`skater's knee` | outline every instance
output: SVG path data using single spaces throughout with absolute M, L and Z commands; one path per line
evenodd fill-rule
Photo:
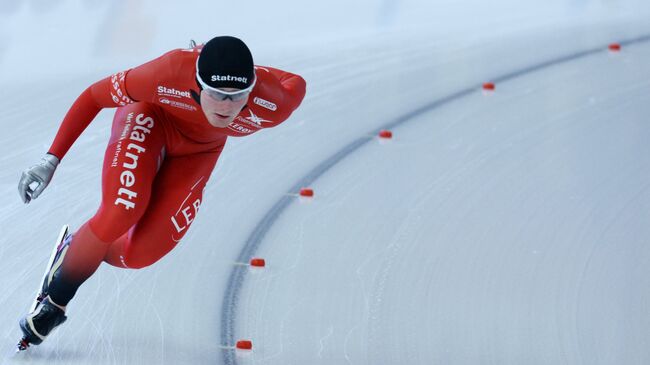
M 79 240 L 86 242 L 90 242 L 93 244 L 97 244 L 108 247 L 111 240 L 102 239 L 104 238 L 96 233 L 98 232 L 94 229 L 92 219 L 81 226 L 78 231 L 74 235 L 74 239 Z
M 88 224 L 91 232 L 100 240 L 104 242 L 114 242 L 127 232 L 137 221 L 131 222 L 128 220 L 122 220 L 122 221 L 111 219 L 99 211 L 94 217 L 89 220 Z

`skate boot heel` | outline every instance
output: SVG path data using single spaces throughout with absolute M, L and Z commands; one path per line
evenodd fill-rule
M 22 346 L 25 350 L 31 344 L 37 345 L 41 344 L 52 331 L 67 320 L 64 310 L 55 305 L 51 302 L 49 297 L 46 297 L 37 305 L 36 310 L 20 320 L 20 328 L 23 333 L 23 337 L 18 345 L 19 351 Z

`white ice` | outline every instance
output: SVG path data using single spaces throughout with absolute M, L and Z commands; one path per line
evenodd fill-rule
M 650 35 L 650 5 L 640 0 L 556 0 L 529 2 L 510 0 L 409 1 L 249 2 L 163 1 L 59 1 L 35 0 L 0 4 L 0 329 L 0 364 L 650 364 L 650 254 L 648 217 L 650 212 L 650 41 L 625 45 L 620 53 L 608 52 L 607 44 Z M 191 38 L 202 42 L 217 34 L 235 34 L 248 42 L 258 63 L 297 72 L 308 80 L 308 93 L 300 109 L 283 125 L 246 138 L 230 139 L 205 194 L 202 210 L 183 242 L 159 263 L 136 272 L 103 266 L 81 289 L 68 308 L 69 320 L 43 344 L 15 357 L 10 354 L 20 335 L 17 322 L 28 308 L 60 225 L 68 223 L 77 228 L 93 214 L 99 203 L 101 163 L 113 112 L 105 109 L 66 156 L 51 185 L 39 199 L 24 206 L 16 192 L 19 174 L 45 153 L 67 109 L 84 88 L 112 72 L 140 64 L 172 48 L 185 47 Z M 246 270 L 231 321 L 234 339 L 252 339 L 253 351 L 224 357 L 222 311 L 231 272 L 251 233 L 274 205 L 314 168 L 361 137 L 369 140 L 313 181 L 314 199 L 293 198 L 262 239 L 253 255 L 266 258 L 267 268 Z M 482 92 L 481 83 L 586 50 L 599 51 L 498 82 L 494 92 Z M 401 121 L 391 141 L 381 141 L 369 134 L 394 121 Z M 465 95 L 404 120 L 414 110 L 463 90 Z

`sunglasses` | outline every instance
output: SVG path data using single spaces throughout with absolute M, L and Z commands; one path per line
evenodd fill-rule
M 243 100 L 248 97 L 250 93 L 255 85 L 256 78 L 250 86 L 244 89 L 233 91 L 226 91 L 216 88 L 212 87 L 208 85 L 203 81 L 198 73 L 198 67 L 196 77 L 203 90 L 213 99 L 219 101 L 223 101 L 229 99 L 233 101 L 239 101 Z

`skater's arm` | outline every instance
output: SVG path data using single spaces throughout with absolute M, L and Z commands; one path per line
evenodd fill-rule
M 66 154 L 70 147 L 95 117 L 102 108 L 111 106 L 107 101 L 95 96 L 95 89 L 109 82 L 105 79 L 88 88 L 78 97 L 66 115 L 59 129 L 52 145 L 40 163 L 30 167 L 22 173 L 18 188 L 20 196 L 24 203 L 29 203 L 32 199 L 36 199 L 48 185 L 62 157 Z
M 257 117 L 262 118 L 265 122 L 262 128 L 271 128 L 276 126 L 287 120 L 295 109 L 301 104 L 306 92 L 306 82 L 302 77 L 296 74 L 265 66 L 258 66 L 257 75 L 259 87 L 257 85 L 251 100 L 249 102 L 249 106 Z
M 301 103 L 306 93 L 306 83 L 304 79 L 300 76 L 296 74 L 291 73 L 282 71 L 282 74 L 280 78 L 280 82 L 283 88 L 288 96 L 289 104 L 291 104 L 292 110 L 295 110 Z
M 278 93 L 283 94 L 281 99 L 284 107 L 293 112 L 301 103 L 306 93 L 306 83 L 302 76 L 274 68 L 266 67 L 275 78 L 277 81 Z
M 114 74 L 99 81 L 90 86 L 78 97 L 69 110 L 63 120 L 48 153 L 56 156 L 59 160 L 63 158 L 73 144 L 103 108 L 113 108 L 126 105 L 138 101 L 148 101 L 151 97 L 157 81 L 156 74 L 160 67 L 165 65 L 166 60 L 163 56 L 132 69 Z
M 114 107 L 114 102 L 109 103 L 101 98 L 97 97 L 97 89 L 102 89 L 103 84 L 110 83 L 110 77 L 88 87 L 77 99 L 70 108 L 62 122 L 48 153 L 62 159 L 73 144 L 101 110 L 106 107 Z

